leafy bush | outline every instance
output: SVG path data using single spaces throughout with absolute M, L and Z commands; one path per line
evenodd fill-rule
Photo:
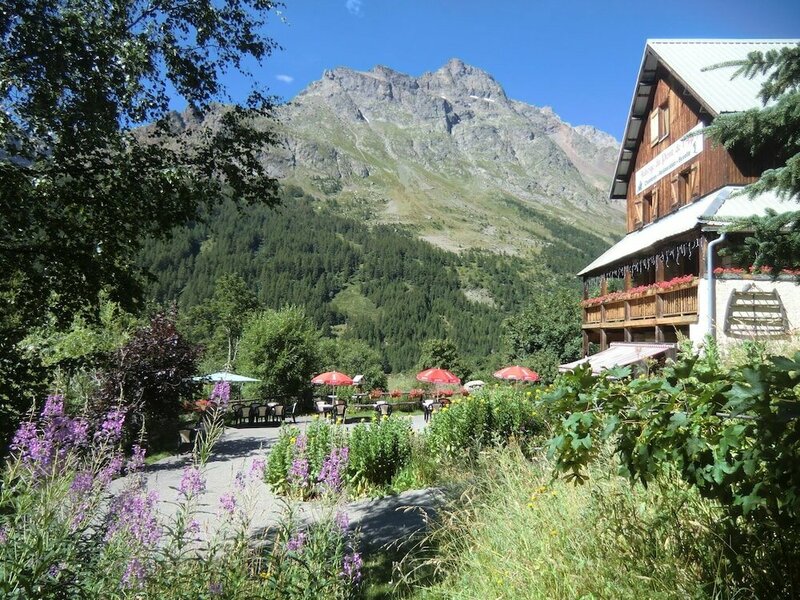
M 136 428 L 142 424 L 158 426 L 176 419 L 182 408 L 183 402 L 191 400 L 198 385 L 191 383 L 191 378 L 196 372 L 196 365 L 199 349 L 188 343 L 177 330 L 174 315 L 161 312 L 156 314 L 147 326 L 136 331 L 127 343 L 112 356 L 111 365 L 103 377 L 103 384 L 94 402 L 101 412 L 122 403 L 128 413 L 125 425 L 131 434 L 139 433 Z
M 342 427 L 330 425 L 327 421 L 315 419 L 303 433 L 297 427 L 282 427 L 278 439 L 272 448 L 268 458 L 266 478 L 272 489 L 281 494 L 304 499 L 327 492 L 334 488 L 337 493 L 341 490 L 347 467 L 347 439 Z
M 467 397 L 453 399 L 451 403 L 432 416 L 427 433 L 428 445 L 431 452 L 444 458 L 463 456 L 465 452 L 473 451 L 499 443 L 504 443 L 513 437 L 526 440 L 543 431 L 543 421 L 537 414 L 528 391 L 506 386 L 479 391 Z
M 312 422 L 304 434 L 296 427 L 283 428 L 269 455 L 266 475 L 267 481 L 277 493 L 305 499 L 332 491 L 338 492 L 347 489 L 358 496 L 372 486 L 385 486 L 390 483 L 398 471 L 409 462 L 411 455 L 411 427 L 407 420 L 396 417 L 385 417 L 366 424 L 359 424 L 348 434 L 343 427 L 320 420 Z
M 398 417 L 390 416 L 373 419 L 370 423 L 357 425 L 349 434 L 350 462 L 348 471 L 351 479 L 357 487 L 376 486 L 384 486 L 390 483 L 397 472 L 410 461 L 411 453 L 411 428 L 408 420 Z
M 800 588 L 800 542 L 800 422 L 796 410 L 800 380 L 800 352 L 792 358 L 754 355 L 738 368 L 728 369 L 721 366 L 713 346 L 709 346 L 702 358 L 687 350 L 658 376 L 628 380 L 629 369 L 618 369 L 596 377 L 583 368 L 563 377 L 551 392 L 541 398 L 550 410 L 564 414 L 549 444 L 557 470 L 578 481 L 584 480 L 586 468 L 598 455 L 605 441 L 611 443 L 620 462 L 620 471 L 634 481 L 649 482 L 673 470 L 705 497 L 722 503 L 727 514 L 727 561 L 736 568 L 742 585 L 755 588 L 760 597 L 780 597 Z M 752 560 L 753 556 L 770 559 Z

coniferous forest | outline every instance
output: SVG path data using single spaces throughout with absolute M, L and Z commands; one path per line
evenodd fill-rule
M 423 340 L 438 338 L 452 340 L 461 355 L 473 368 L 483 368 L 504 351 L 500 334 L 503 321 L 528 304 L 536 293 L 556 285 L 577 291 L 571 262 L 585 262 L 584 255 L 595 253 L 603 241 L 563 224 L 558 249 L 546 249 L 532 260 L 475 251 L 458 254 L 445 251 L 415 237 L 413 232 L 394 225 L 367 226 L 358 220 L 337 214 L 334 206 L 324 204 L 292 185 L 282 190 L 282 205 L 275 209 L 256 206 L 238 210 L 233 204 L 221 204 L 205 221 L 176 229 L 168 240 L 146 242 L 140 257 L 141 266 L 152 273 L 151 295 L 160 305 L 176 301 L 183 311 L 211 298 L 216 281 L 225 274 L 240 274 L 263 307 L 279 309 L 290 304 L 302 307 L 324 334 L 365 341 L 381 353 L 386 372 L 402 371 L 415 367 Z

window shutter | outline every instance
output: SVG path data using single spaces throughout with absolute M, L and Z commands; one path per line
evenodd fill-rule
M 678 205 L 680 201 L 679 193 L 680 183 L 680 177 L 676 176 L 671 179 L 671 207 L 674 207 Z
M 652 112 L 649 118 L 650 136 L 650 141 L 651 145 L 657 143 L 659 139 L 659 111 L 656 107 Z
M 666 138 L 669 134 L 670 126 L 670 113 L 668 104 L 664 104 L 661 109 L 660 120 L 660 139 Z
M 689 176 L 689 180 L 688 185 L 689 189 L 688 197 L 693 198 L 700 196 L 700 173 L 699 175 L 700 166 L 697 162 L 691 169 Z
M 640 198 L 635 201 L 634 206 L 634 223 L 637 225 L 642 224 L 643 220 L 643 202 L 641 198 Z
M 652 190 L 651 195 L 651 203 L 650 212 L 651 220 L 655 221 L 659 216 L 659 192 L 657 187 Z

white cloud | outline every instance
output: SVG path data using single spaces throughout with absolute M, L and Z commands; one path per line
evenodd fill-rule
M 291 83 L 295 80 L 292 76 L 284 74 L 277 74 L 275 78 L 279 81 L 286 83 Z
M 361 16 L 362 12 L 362 0 L 346 0 L 345 6 L 350 13 L 355 16 Z

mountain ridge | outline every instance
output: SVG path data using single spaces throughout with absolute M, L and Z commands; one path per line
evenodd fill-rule
M 479 248 L 515 254 L 533 254 L 552 237 L 535 224 L 511 220 L 509 214 L 496 210 L 505 196 L 609 240 L 622 233 L 621 204 L 608 202 L 606 195 L 619 145 L 613 137 L 590 125 L 570 126 L 549 107 L 541 108 L 508 98 L 502 86 L 489 73 L 453 58 L 440 69 L 415 77 L 379 64 L 367 72 L 344 67 L 331 68 L 288 103 L 277 108 L 276 132 L 282 144 L 266 153 L 274 175 L 307 191 L 337 200 L 346 212 L 376 223 L 397 223 L 412 226 L 422 238 L 451 251 Z

